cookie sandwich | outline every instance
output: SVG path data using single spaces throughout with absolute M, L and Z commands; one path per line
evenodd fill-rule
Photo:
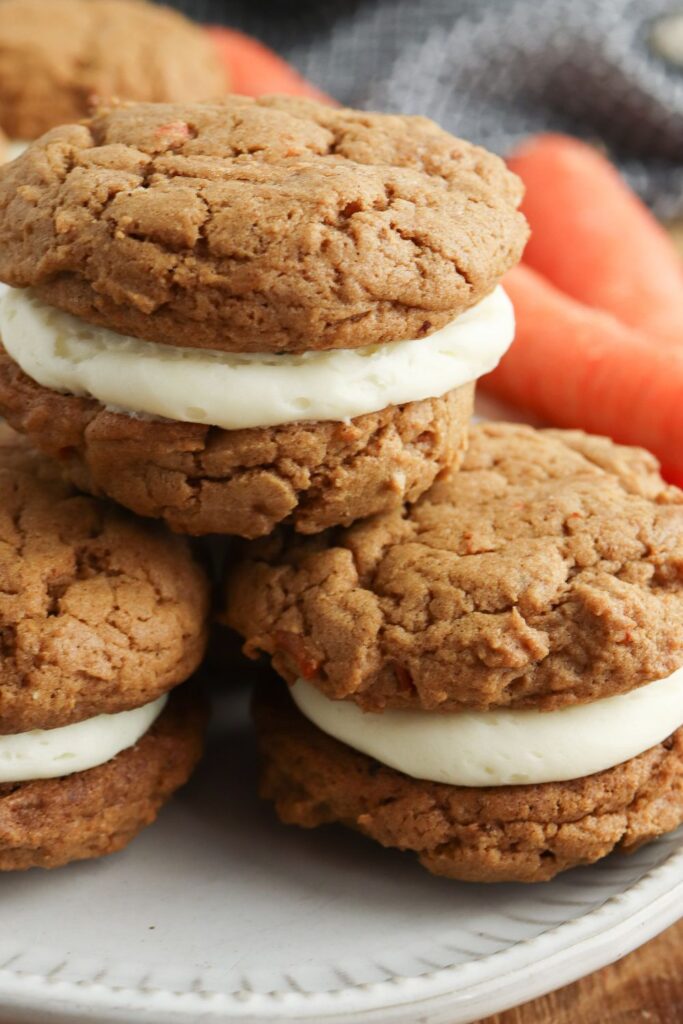
M 631 850 L 683 823 L 683 492 L 664 484 L 652 456 L 585 434 L 497 424 L 475 426 L 463 469 L 439 482 L 410 509 L 392 511 L 346 529 L 307 539 L 277 536 L 254 544 L 227 583 L 224 619 L 244 636 L 248 655 L 265 651 L 291 688 L 265 685 L 255 705 L 263 761 L 262 791 L 284 822 L 310 827 L 339 821 L 390 847 L 414 851 L 428 871 L 467 881 L 543 881 L 570 867 L 597 861 L 615 849 Z
M 68 476 L 84 491 L 108 495 L 141 515 L 164 519 L 176 532 L 262 536 L 284 521 L 305 534 L 414 502 L 445 468 L 458 465 L 466 445 L 475 379 L 492 368 L 513 339 L 513 314 L 498 278 L 519 258 L 527 227 L 518 209 L 522 186 L 497 157 L 451 136 L 426 119 L 362 113 L 289 98 L 230 98 L 220 105 L 134 105 L 105 109 L 89 121 L 52 130 L 0 173 L 0 278 L 12 286 L 0 308 L 0 412 L 38 448 L 60 461 Z
M 31 141 L 58 124 L 73 122 L 89 114 L 94 102 L 117 98 L 125 100 L 172 102 L 204 100 L 220 97 L 229 87 L 223 67 L 208 36 L 202 29 L 171 8 L 142 0 L 0 0 L 0 126 L 12 140 L 7 158 L 15 157 Z
M 170 692 L 197 668 L 205 647 L 209 587 L 184 540 L 94 498 L 80 495 L 56 476 L 52 464 L 3 434 L 0 450 L 0 628 L 2 673 L 0 685 L 0 871 L 55 866 L 120 850 L 155 817 L 161 807 L 188 778 L 201 754 L 205 712 L 188 689 Z

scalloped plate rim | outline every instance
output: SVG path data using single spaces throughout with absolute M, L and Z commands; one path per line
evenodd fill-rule
M 630 887 L 612 896 L 594 909 L 487 956 L 412 977 L 396 976 L 390 980 L 325 992 L 294 992 L 241 994 L 178 992 L 162 989 L 123 988 L 102 983 L 65 981 L 47 976 L 0 969 L 0 1021 L 6 1011 L 49 1011 L 44 1020 L 75 1021 L 185 1022 L 224 1020 L 236 1024 L 256 1024 L 260 1021 L 316 1021 L 322 1024 L 337 1024 L 348 1020 L 416 1023 L 413 1013 L 421 1012 L 420 1024 L 438 1020 L 433 1014 L 449 1013 L 448 1024 L 465 1024 L 547 993 L 620 958 L 683 917 L 683 846 L 678 846 Z M 458 989 L 457 979 L 466 971 L 481 975 Z M 524 962 L 506 967 L 506 963 L 522 955 Z M 51 1004 L 46 1008 L 46 990 Z

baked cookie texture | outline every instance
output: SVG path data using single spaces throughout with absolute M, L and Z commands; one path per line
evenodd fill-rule
M 47 303 L 117 331 L 160 343 L 243 352 L 350 348 L 426 336 L 487 296 L 503 273 L 518 261 L 528 230 L 518 208 L 522 186 L 497 157 L 447 133 L 425 118 L 372 114 L 286 97 L 257 99 L 231 96 L 216 105 L 142 104 L 106 108 L 85 123 L 54 128 L 0 173 L 0 279 L 17 287 L 32 286 Z
M 280 533 L 246 548 L 242 562 L 228 577 L 222 618 L 245 638 L 246 654 L 270 653 L 275 669 L 290 682 L 305 677 L 330 698 L 353 700 L 364 709 L 417 708 L 448 711 L 507 707 L 552 710 L 617 694 L 667 676 L 683 664 L 683 492 L 662 482 L 656 461 L 645 452 L 579 433 L 501 424 L 473 426 L 463 468 L 439 481 L 411 508 L 398 508 L 351 527 L 304 540 Z
M 94 101 L 115 98 L 144 101 L 191 101 L 218 98 L 228 89 L 227 77 L 206 32 L 170 8 L 134 0 L 0 0 L 0 124 L 12 138 L 33 139 L 57 125 L 77 121 L 89 113 Z
M 571 867 L 593 863 L 615 850 L 630 851 L 683 823 L 683 727 L 666 741 L 623 764 L 595 775 L 567 782 L 492 788 L 457 787 L 414 779 L 383 765 L 324 734 L 301 715 L 283 688 L 269 683 L 260 688 L 254 709 L 263 762 L 261 795 L 274 803 L 281 821 L 309 828 L 337 821 L 360 831 L 385 846 L 414 851 L 425 868 L 437 875 L 473 882 L 542 882 Z
M 141 522 L 113 506 L 82 495 L 61 480 L 52 464 L 27 450 L 5 426 L 0 441 L 0 734 L 55 728 L 105 713 L 115 713 L 148 703 L 191 675 L 202 659 L 206 643 L 209 584 L 184 539 L 169 535 L 160 525 Z
M 230 431 L 201 425 L 148 419 L 109 412 L 96 400 L 63 395 L 36 384 L 0 349 L 0 413 L 36 447 L 59 462 L 67 476 L 83 491 L 109 497 L 139 514 L 165 520 L 173 530 L 191 534 L 223 533 L 252 538 L 265 535 L 283 521 L 306 534 L 401 506 L 422 494 L 443 470 L 463 460 L 475 385 L 466 385 L 439 398 L 415 402 L 355 418 L 348 423 L 308 422 Z
M 145 827 L 153 822 L 162 806 L 178 788 L 186 782 L 201 756 L 206 715 L 202 704 L 184 692 L 175 692 L 160 717 L 137 743 L 98 767 L 60 778 L 0 785 L 0 871 L 22 870 L 34 867 L 55 868 L 76 860 L 98 857 L 121 850 Z

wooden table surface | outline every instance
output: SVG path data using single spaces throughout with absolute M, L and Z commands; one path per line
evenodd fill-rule
M 487 1018 L 479 1024 L 683 1024 L 683 919 L 679 923 L 622 960 L 556 992 L 515 1009 Z

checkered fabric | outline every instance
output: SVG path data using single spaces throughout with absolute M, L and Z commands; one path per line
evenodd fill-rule
M 432 116 L 450 130 L 503 154 L 528 133 L 549 129 L 573 133 L 590 140 L 601 140 L 632 184 L 661 217 L 683 216 L 683 66 L 662 57 L 652 40 L 652 28 L 664 15 L 683 10 L 682 0 L 298 0 L 175 0 L 174 6 L 202 21 L 229 24 L 255 35 L 284 55 L 307 77 L 346 104 L 364 108 L 421 113 Z

